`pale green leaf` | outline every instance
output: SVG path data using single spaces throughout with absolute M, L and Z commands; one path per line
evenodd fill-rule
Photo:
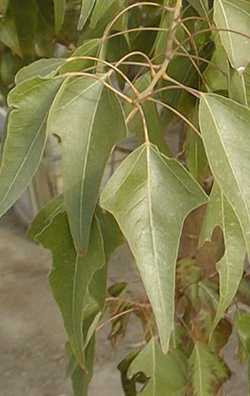
M 80 16 L 78 24 L 78 29 L 81 30 L 82 30 L 88 20 L 88 19 L 90 16 L 94 6 L 95 6 L 96 0 L 82 0 L 82 3 Z
M 246 0 L 215 0 L 214 5 L 214 20 L 218 29 L 222 29 L 220 33 L 221 40 L 226 51 L 232 67 L 239 71 L 244 71 L 250 61 L 250 3 Z
M 170 352 L 166 355 L 162 353 L 158 343 L 153 338 L 133 361 L 128 370 L 128 376 L 131 378 L 137 374 L 143 372 L 148 379 L 147 383 L 140 394 L 142 396 L 166 396 L 166 390 L 168 396 L 184 396 L 187 382 L 187 364 L 185 356 L 181 352 L 176 350 Z
M 212 173 L 226 198 L 239 220 L 245 239 L 248 251 L 250 252 L 250 186 L 249 182 L 250 164 L 250 136 L 249 132 L 250 118 L 250 109 L 224 97 L 212 94 L 206 94 L 202 96 L 200 104 L 200 125 L 204 144 Z
M 216 226 L 220 226 L 223 232 L 224 237 L 225 251 L 224 255 L 217 265 L 217 269 L 219 273 L 220 283 L 220 298 L 211 334 L 219 322 L 223 317 L 225 312 L 232 302 L 238 289 L 243 274 L 244 266 L 244 260 L 246 252 L 245 243 L 239 222 L 230 205 L 217 185 L 214 185 L 210 196 L 210 201 L 208 205 L 203 228 L 202 233 L 203 238 L 207 239 L 211 239 L 212 233 Z
M 106 283 L 106 262 L 104 250 L 104 246 L 99 222 L 95 220 L 92 227 L 89 247 L 88 252 L 84 257 L 76 253 L 69 228 L 66 214 L 62 209 L 62 205 L 60 199 L 53 202 L 41 211 L 30 230 L 29 234 L 33 239 L 42 243 L 44 247 L 51 250 L 53 258 L 53 267 L 49 277 L 52 290 L 56 301 L 61 311 L 64 321 L 65 328 L 67 332 L 72 350 L 77 359 L 79 365 L 85 369 L 85 350 L 94 332 L 104 304 Z
M 69 218 L 70 227 L 77 249 L 82 252 L 87 249 L 91 225 L 98 198 L 101 181 L 106 163 L 111 151 L 112 147 L 126 135 L 126 127 L 121 106 L 116 96 L 109 89 L 105 87 L 102 81 L 84 77 L 66 80 L 57 96 L 51 109 L 48 124 L 49 131 L 61 137 L 63 146 L 63 172 L 65 205 Z
M 193 396 L 209 396 L 217 394 L 218 391 L 222 384 L 228 379 L 229 373 L 227 368 L 224 362 L 219 357 L 209 350 L 208 346 L 197 341 L 190 359 L 190 364 L 192 373 Z
M 66 6 L 66 0 L 53 0 L 54 4 L 55 25 L 55 32 L 58 33 L 63 25 L 65 12 Z
M 37 170 L 43 154 L 47 138 L 46 125 L 48 111 L 61 84 L 61 79 L 52 80 L 35 78 L 17 86 L 8 96 L 8 105 L 13 108 L 9 116 L 6 136 L 3 143 L 0 170 L 0 215 L 4 214 L 15 202 L 30 183 L 34 174 Z
M 59 58 L 52 58 L 48 59 L 41 59 L 30 64 L 26 66 L 19 70 L 15 77 L 15 84 L 19 84 L 26 80 L 36 77 L 52 77 L 55 75 L 58 68 L 65 63 L 65 59 Z
M 230 87 L 229 92 L 230 96 L 233 100 L 237 101 L 242 104 L 248 106 L 250 105 L 250 66 L 249 66 L 245 69 L 244 73 L 240 73 L 232 68 L 230 75 Z
M 145 144 L 129 155 L 117 170 L 103 191 L 101 198 L 101 206 L 113 214 L 126 238 L 133 253 L 156 318 L 162 345 L 164 352 L 168 350 L 170 337 L 173 330 L 174 322 L 175 268 L 180 236 L 184 220 L 190 211 L 206 202 L 207 198 L 200 187 L 177 161 L 163 157 L 154 145 Z

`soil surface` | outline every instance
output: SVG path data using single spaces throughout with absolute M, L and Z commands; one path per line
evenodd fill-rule
M 14 214 L 10 213 L 0 222 L 0 371 L 0 396 L 72 396 L 69 380 L 65 378 L 64 348 L 65 342 L 65 336 L 62 321 L 49 289 L 47 278 L 51 263 L 50 253 L 25 238 L 25 230 L 20 226 Z M 131 322 L 126 341 L 121 347 L 114 350 L 106 339 L 108 329 L 104 329 L 99 335 L 97 357 L 94 380 L 90 390 L 89 396 L 123 396 L 119 375 L 116 366 L 120 359 L 128 352 L 134 349 L 141 338 L 141 331 L 139 323 Z M 115 254 L 110 265 L 109 280 L 111 282 L 129 280 L 131 293 L 135 294 L 142 293 L 141 288 L 136 272 L 133 267 L 133 261 L 127 248 L 123 247 Z M 233 359 L 234 345 L 233 342 L 227 352 L 230 367 L 236 372 L 225 388 L 224 395 L 229 396 L 247 396 L 246 384 L 243 379 L 246 375 L 246 370 L 236 365 Z

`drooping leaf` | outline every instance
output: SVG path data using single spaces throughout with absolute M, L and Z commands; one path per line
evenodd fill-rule
M 216 226 L 220 226 L 223 232 L 224 237 L 225 251 L 224 255 L 217 265 L 217 269 L 219 273 L 220 283 L 220 298 L 215 319 L 213 325 L 212 331 L 214 330 L 218 323 L 223 317 L 225 312 L 230 305 L 237 291 L 243 274 L 245 253 L 245 243 L 239 222 L 233 210 L 223 194 L 217 185 L 214 185 L 211 195 L 205 219 L 203 231 L 202 230 L 203 238 L 210 239 Z
M 221 40 L 226 51 L 229 59 L 232 66 L 239 71 L 244 71 L 250 61 L 250 5 L 249 1 L 243 0 L 214 0 L 214 20 L 218 29 L 222 29 L 220 33 Z
M 67 371 L 69 376 L 71 377 L 72 387 L 73 385 L 74 396 L 88 396 L 88 388 L 92 378 L 93 374 L 94 359 L 95 351 L 95 337 L 93 336 L 88 345 L 86 349 L 86 360 L 85 364 L 86 366 L 86 370 L 83 370 L 76 360 L 71 348 L 70 343 L 66 343 L 66 350 L 68 357 L 69 362 Z
M 58 68 L 65 63 L 65 60 L 60 58 L 51 58 L 49 59 L 41 59 L 30 64 L 24 67 L 17 72 L 15 79 L 15 84 L 19 84 L 26 80 L 31 79 L 35 77 L 52 77 L 55 75 Z
M 29 235 L 35 240 L 43 244 L 44 247 L 51 250 L 53 258 L 53 267 L 49 277 L 52 290 L 56 301 L 61 311 L 71 347 L 79 365 L 83 368 L 86 368 L 85 355 L 85 350 L 93 334 L 104 303 L 106 282 L 106 263 L 103 241 L 99 222 L 95 220 L 92 227 L 89 247 L 88 252 L 84 257 L 76 253 L 69 228 L 66 214 L 62 209 L 62 203 L 60 199 L 53 202 L 43 209 L 42 209 L 30 230 Z
M 121 106 L 117 98 L 109 89 L 105 87 L 102 81 L 84 77 L 66 79 L 51 109 L 48 124 L 49 131 L 61 137 L 63 145 L 63 171 L 65 207 L 69 216 L 69 221 L 76 248 L 81 252 L 87 249 L 91 225 L 98 197 L 103 171 L 112 147 L 126 135 L 126 127 Z
M 91 14 L 92 10 L 95 5 L 96 0 L 82 0 L 82 3 L 80 16 L 78 24 L 78 29 L 81 30 L 82 30 Z
M 208 349 L 207 345 L 197 342 L 196 341 L 192 355 L 190 359 L 190 364 L 192 372 L 192 376 L 193 396 L 210 396 L 216 394 L 220 388 L 223 383 L 228 379 L 229 375 L 228 369 L 223 361 L 215 354 Z
M 133 361 L 128 370 L 128 377 L 132 378 L 139 373 L 143 373 L 148 379 L 148 381 L 140 394 L 142 396 L 165 396 L 167 391 L 167 396 L 184 396 L 187 382 L 187 362 L 184 354 L 177 350 L 172 351 L 165 355 L 162 352 L 157 342 L 153 338 Z
M 3 143 L 0 170 L 0 215 L 5 213 L 19 197 L 29 184 L 41 161 L 47 139 L 46 122 L 49 109 L 58 90 L 61 84 L 62 79 L 49 80 L 49 79 L 34 78 L 19 85 L 9 94 L 8 101 L 8 105 L 13 108 L 9 116 L 6 136 Z
M 247 246 L 248 251 L 250 251 L 250 192 L 248 178 L 250 167 L 250 137 L 249 133 L 250 113 L 250 109 L 224 97 L 212 94 L 206 94 L 202 96 L 200 104 L 200 124 L 203 140 L 210 166 L 215 179 L 239 220 Z
M 63 25 L 65 12 L 66 4 L 66 0 L 53 0 L 54 4 L 55 25 L 55 32 L 58 33 Z
M 113 214 L 126 238 L 133 253 L 156 318 L 163 350 L 167 352 L 174 323 L 175 267 L 180 236 L 184 220 L 190 211 L 206 202 L 206 196 L 199 186 L 179 163 L 163 156 L 153 145 L 145 144 L 128 156 L 109 181 L 101 196 L 101 206 Z

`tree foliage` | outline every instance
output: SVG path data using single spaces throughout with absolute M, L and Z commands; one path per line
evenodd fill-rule
M 111 338 L 114 343 L 123 336 L 130 315 L 135 315 L 141 320 L 144 331 L 143 346 L 123 360 L 119 366 L 125 396 L 164 396 L 173 395 L 214 396 L 231 376 L 222 352 L 234 327 L 239 339 L 240 355 L 248 364 L 250 331 L 248 307 L 250 303 L 248 267 L 245 258 L 250 252 L 250 133 L 250 4 L 248 0 L 154 0 L 150 1 L 116 0 L 24 0 L 21 7 L 17 0 L 0 0 L 0 79 L 1 103 L 9 107 L 9 114 L 1 149 L 0 178 L 0 216 L 10 208 L 30 183 L 42 159 L 48 138 L 52 134 L 57 137 L 62 153 L 63 193 L 40 211 L 30 228 L 28 235 L 52 252 L 53 264 L 49 279 L 51 288 L 62 315 L 67 335 L 68 372 L 71 377 L 75 396 L 86 396 L 93 372 L 96 332 L 111 322 Z M 123 282 L 107 288 L 107 269 L 110 255 L 125 242 L 129 243 L 146 293 L 144 302 L 126 299 Z M 123 149 L 125 143 L 129 145 L 125 157 L 108 178 L 106 170 L 113 153 Z M 236 302 L 241 302 L 241 310 L 229 310 Z M 103 315 L 111 312 L 111 316 L 106 323 Z

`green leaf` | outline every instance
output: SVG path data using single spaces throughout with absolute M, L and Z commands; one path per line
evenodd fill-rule
M 92 29 L 96 27 L 99 22 L 107 13 L 111 13 L 113 12 L 112 8 L 116 9 L 117 7 L 116 2 L 117 4 L 117 0 L 109 0 L 105 1 L 101 0 L 95 0 L 95 6 L 92 15 L 91 14 L 90 26 Z
M 151 143 L 156 145 L 162 153 L 166 155 L 170 155 L 170 150 L 167 145 L 164 138 L 166 127 L 165 123 L 161 119 L 159 112 L 155 103 L 147 101 L 143 105 L 143 109 L 145 117 L 147 124 L 148 132 Z M 140 142 L 144 142 L 144 130 L 141 117 L 138 112 L 129 123 L 129 131 L 133 134 L 138 138 Z M 134 84 L 135 88 L 140 92 L 143 92 L 149 85 L 151 81 L 151 77 L 149 73 L 145 73 L 136 80 Z M 134 108 L 129 104 L 126 109 L 128 114 Z M 130 92 L 132 98 L 134 96 L 134 92 Z
M 68 369 L 67 371 L 71 378 L 74 394 L 74 396 L 88 396 L 88 388 L 92 378 L 93 374 L 94 359 L 95 351 L 95 340 L 93 336 L 86 349 L 86 370 L 83 370 L 81 366 L 77 362 L 71 348 L 69 343 L 66 344 L 66 349 L 69 361 Z
M 7 128 L 7 133 L 3 143 L 0 170 L 0 215 L 4 214 L 20 196 L 29 184 L 39 165 L 43 154 L 47 138 L 46 124 L 48 112 L 52 102 L 63 80 L 59 79 L 54 80 L 35 78 L 17 86 L 8 96 L 8 105 L 13 108 L 9 116 Z
M 192 6 L 198 13 L 200 16 L 204 17 L 208 17 L 208 11 L 209 9 L 208 4 L 208 0 L 188 0 L 188 1 Z
M 166 389 L 168 396 L 184 396 L 187 382 L 187 369 L 186 358 L 181 352 L 177 350 L 169 352 L 167 355 L 164 355 L 161 350 L 158 343 L 153 338 L 133 361 L 128 370 L 128 376 L 131 378 L 142 372 L 149 379 L 146 385 L 139 394 L 142 396 L 166 396 Z
M 249 66 L 245 69 L 244 73 L 240 73 L 237 71 L 233 69 L 231 69 L 230 78 L 230 87 L 229 92 L 230 96 L 233 100 L 237 101 L 242 104 L 248 106 L 250 105 L 250 66 Z
M 206 214 L 203 232 L 203 238 L 210 239 L 213 231 L 216 226 L 220 226 L 223 232 L 224 237 L 225 251 L 224 255 L 217 265 L 217 269 L 219 273 L 220 283 L 220 299 L 217 308 L 216 316 L 212 327 L 211 334 L 219 322 L 223 317 L 225 312 L 232 302 L 237 292 L 243 274 L 245 253 L 245 243 L 239 222 L 230 205 L 217 185 L 215 185 L 210 196 L 210 200 Z
M 3 16 L 6 12 L 9 4 L 9 0 L 0 0 L 0 12 Z
M 190 364 L 192 373 L 193 396 L 209 396 L 217 394 L 218 391 L 222 384 L 228 379 L 229 375 L 228 370 L 225 364 L 220 358 L 210 351 L 207 345 L 203 344 L 199 342 L 196 342 L 192 355 L 190 359 Z
M 53 0 L 54 4 L 55 25 L 55 32 L 58 34 L 63 24 L 64 20 L 65 11 L 66 7 L 66 0 Z
M 55 75 L 58 68 L 65 63 L 65 59 L 55 58 L 51 58 L 49 59 L 41 59 L 30 64 L 20 69 L 16 75 L 15 80 L 15 84 L 19 84 L 26 80 L 31 79 L 35 77 L 52 77 Z
M 220 31 L 220 35 L 222 43 L 227 53 L 229 59 L 232 66 L 239 71 L 244 71 L 250 61 L 250 5 L 249 1 L 243 0 L 215 0 L 214 5 L 214 20 L 218 29 L 223 29 L 229 31 Z
M 11 0 L 11 6 L 12 14 L 14 18 L 18 37 L 19 44 L 21 49 L 22 57 L 29 59 L 34 59 L 35 55 L 35 38 L 38 20 L 38 9 L 37 4 L 35 0 L 22 0 L 22 7 L 20 7 L 20 0 Z
M 71 230 L 77 250 L 81 252 L 87 249 L 91 225 L 98 198 L 101 181 L 106 163 L 113 146 L 126 135 L 126 126 L 122 109 L 118 100 L 111 90 L 104 86 L 102 79 L 96 80 L 92 78 L 81 77 L 66 80 L 57 96 L 51 109 L 48 124 L 49 130 L 62 138 L 63 150 L 63 172 L 65 205 L 68 215 Z
M 13 18 L 8 16 L 8 17 L 4 18 L 0 20 L 0 41 L 5 45 L 11 49 L 15 54 L 20 56 L 21 58 L 21 50 L 18 38 L 15 22 Z
M 206 94 L 202 96 L 200 103 L 200 124 L 203 140 L 210 166 L 215 179 L 239 220 L 245 239 L 248 251 L 250 252 L 250 192 L 248 180 L 250 169 L 250 136 L 249 132 L 250 116 L 250 109 L 229 99 L 213 94 Z
M 89 67 L 93 66 L 95 63 L 95 61 L 87 59 L 88 58 L 84 59 L 84 57 L 97 57 L 97 54 L 99 49 L 100 43 L 100 39 L 89 39 L 91 40 L 87 40 L 80 46 L 74 51 L 71 57 L 65 60 L 65 64 L 60 68 L 60 74 L 72 72 L 80 72 Z M 79 57 L 83 57 L 80 60 Z
M 62 209 L 62 204 L 60 200 L 53 201 L 39 213 L 30 230 L 29 234 L 35 240 L 43 244 L 44 247 L 51 250 L 53 257 L 53 267 L 49 278 L 54 297 L 61 311 L 64 321 L 65 326 L 73 352 L 76 357 L 78 363 L 82 368 L 86 368 L 85 355 L 85 350 L 94 332 L 104 304 L 106 284 L 106 262 L 104 250 L 104 246 L 99 222 L 95 220 L 92 227 L 89 247 L 88 252 L 84 257 L 76 253 L 69 228 L 66 214 Z
M 107 260 L 107 262 L 116 249 L 124 243 L 124 238 L 121 232 L 119 227 L 114 218 L 110 213 L 104 211 L 99 207 L 97 207 L 97 212 L 96 212 L 102 231 L 104 242 L 105 251 Z
M 162 345 L 164 352 L 168 350 L 170 337 L 173 330 L 174 322 L 175 267 L 180 237 L 184 220 L 188 213 L 195 208 L 206 202 L 207 198 L 197 183 L 193 180 L 185 169 L 176 161 L 165 157 L 152 145 L 144 144 L 127 157 L 109 181 L 101 196 L 101 206 L 113 214 L 128 242 L 133 253 L 156 318 Z
M 81 30 L 82 30 L 88 20 L 90 16 L 94 6 L 95 6 L 96 0 L 82 0 L 82 3 L 80 16 L 78 24 L 78 29 Z

